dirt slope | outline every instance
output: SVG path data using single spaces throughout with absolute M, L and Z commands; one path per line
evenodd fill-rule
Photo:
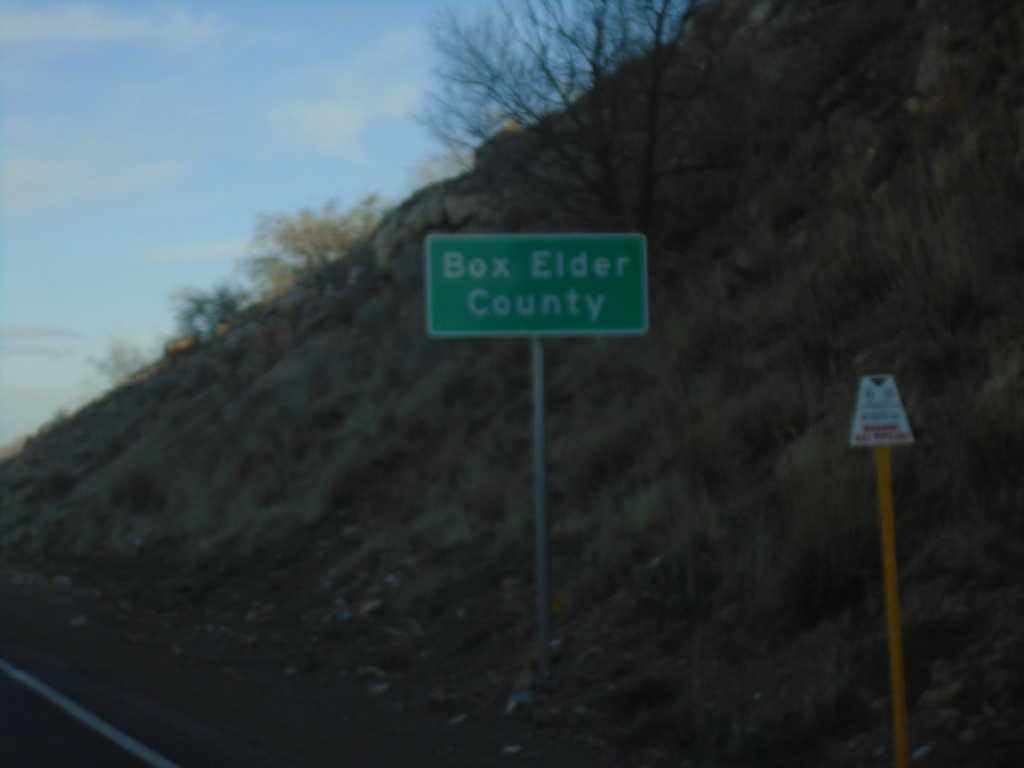
M 668 148 L 703 169 L 665 185 L 650 232 L 651 333 L 641 339 L 560 339 L 547 343 L 558 695 L 517 714 L 683 755 L 772 764 L 887 765 L 888 681 L 871 456 L 846 448 L 846 435 L 859 375 L 895 374 L 916 436 L 915 445 L 894 453 L 912 745 L 931 765 L 1006 765 L 1021 736 L 1024 583 L 1021 579 L 1024 433 L 1024 12 L 1019 2 L 720 0 L 693 23 L 680 54 L 678 90 L 687 94 L 687 120 Z M 386 680 L 430 681 L 436 700 L 496 713 L 534 684 L 529 371 L 528 345 L 522 340 L 432 341 L 423 332 L 422 241 L 427 233 L 602 229 L 520 172 L 550 162 L 525 132 L 502 134 L 479 151 L 477 168 L 461 178 L 423 190 L 393 211 L 370 240 L 275 303 L 252 308 L 216 340 L 165 359 L 123 387 L 37 435 L 0 467 L 0 556 L 6 564 L 99 585 L 168 616 L 191 617 L 196 638 L 220 623 L 236 638 L 274 636 L 311 666 L 373 667 Z

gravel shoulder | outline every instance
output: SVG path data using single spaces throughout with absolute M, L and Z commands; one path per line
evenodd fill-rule
M 235 635 L 220 641 L 193 642 L 194 627 L 108 598 L 96 590 L 74 585 L 66 580 L 0 573 L 0 639 L 56 655 L 81 672 L 149 697 L 173 709 L 214 725 L 297 766 L 357 765 L 372 768 L 529 765 L 536 766 L 588 765 L 593 767 L 695 765 L 650 752 L 625 753 L 609 745 L 600 736 L 489 713 L 463 712 L 449 704 L 432 705 L 424 684 L 406 681 L 377 681 L 374 669 L 310 669 L 285 645 L 239 641 Z

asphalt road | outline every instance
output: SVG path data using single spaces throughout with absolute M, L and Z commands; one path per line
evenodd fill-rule
M 57 658 L 26 647 L 0 642 L 0 764 L 8 768 L 227 768 L 288 768 L 287 764 L 230 735 L 174 711 L 143 696 L 85 676 Z
M 4 674 L 0 679 L 0 760 L 4 765 L 43 768 L 60 768 L 64 766 L 105 766 L 109 768 L 137 768 L 141 764 L 127 752 L 101 737 L 36 694 L 29 691 Z

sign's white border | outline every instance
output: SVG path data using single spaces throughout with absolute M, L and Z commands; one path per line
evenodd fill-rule
M 519 337 L 542 336 L 550 337 L 569 336 L 620 336 L 643 335 L 649 331 L 648 271 L 647 266 L 647 237 L 641 233 L 524 233 L 502 234 L 489 233 L 473 234 L 454 234 L 435 232 L 425 238 L 423 255 L 427 325 L 427 332 L 430 337 L 441 338 L 474 337 Z M 439 331 L 434 329 L 430 261 L 430 240 L 442 238 L 451 238 L 511 240 L 543 237 L 553 239 L 583 239 L 600 240 L 616 237 L 640 238 L 642 245 L 641 259 L 642 263 L 641 287 L 642 291 L 642 327 L 619 329 L 614 328 L 589 330 L 583 329 L 517 330 L 502 331 L 490 330 Z

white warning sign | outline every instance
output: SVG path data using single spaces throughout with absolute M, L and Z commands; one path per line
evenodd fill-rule
M 913 436 L 894 379 L 891 375 L 874 375 L 861 377 L 856 406 L 851 427 L 850 446 L 871 446 L 885 444 L 908 444 L 913 442 Z

